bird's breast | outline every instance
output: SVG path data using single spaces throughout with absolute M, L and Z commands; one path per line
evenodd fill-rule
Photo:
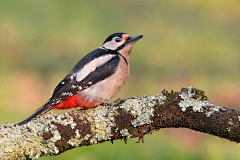
M 130 66 L 129 59 L 127 59 L 128 63 L 128 65 L 122 57 L 120 57 L 121 59 L 117 68 L 114 74 L 113 74 L 104 80 L 101 81 L 82 91 L 81 93 L 81 97 L 88 98 L 90 102 L 91 101 L 94 101 L 103 103 L 108 100 L 110 99 L 118 93 L 126 81 L 126 80 L 129 75 L 130 70 Z

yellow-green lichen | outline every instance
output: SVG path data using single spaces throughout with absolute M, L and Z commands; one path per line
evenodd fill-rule
M 208 97 L 206 96 L 204 91 L 197 90 L 196 89 L 195 94 L 196 99 L 202 100 L 205 101 L 203 100 L 208 100 Z
M 158 104 L 158 103 L 163 104 L 166 98 L 162 93 L 155 96 L 143 96 L 139 98 L 137 98 L 131 99 L 125 102 L 124 105 L 120 106 L 120 108 L 125 109 L 128 113 L 128 111 L 132 112 L 130 113 L 136 118 L 131 122 L 134 127 L 139 126 L 144 124 L 148 124 L 152 123 L 151 117 L 152 117 L 155 115 L 153 114 L 154 110 L 154 106 Z
M 224 110 L 224 108 L 217 106 L 207 101 L 202 101 L 203 97 L 199 97 L 199 95 L 197 97 L 201 99 L 197 99 L 195 98 L 196 94 L 194 91 L 192 94 L 192 87 L 189 87 L 187 91 L 187 93 L 183 92 L 179 95 L 181 98 L 180 103 L 179 101 L 179 106 L 184 113 L 188 107 L 192 107 L 192 110 L 195 112 L 206 112 L 204 113 L 208 116 L 206 117 L 210 117 L 211 114 L 215 112 L 219 112 L 221 110 L 219 109 Z M 200 96 L 202 96 L 202 92 L 197 92 L 201 95 Z M 206 98 L 207 97 L 203 98 L 206 99 Z
M 238 121 L 238 116 L 234 116 L 231 118 L 233 123 L 237 123 Z
M 105 117 L 107 110 L 107 108 L 103 106 L 99 106 L 99 107 L 91 109 L 88 110 L 87 120 L 91 123 L 91 133 L 95 136 L 90 138 L 90 143 L 97 143 L 98 141 L 107 140 L 111 139 L 112 134 L 111 133 L 111 128 L 115 125 L 112 123 L 114 120 L 112 116 L 112 112 L 109 113 L 108 117 L 109 118 Z

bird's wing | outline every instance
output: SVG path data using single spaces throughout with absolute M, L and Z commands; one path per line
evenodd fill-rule
M 103 80 L 114 74 L 117 68 L 120 61 L 120 58 L 118 54 L 112 53 L 110 50 L 109 52 L 101 49 L 101 50 L 96 51 L 92 52 L 86 56 L 80 61 L 78 63 L 70 73 L 59 83 L 55 89 L 51 99 L 51 103 L 52 103 L 50 107 L 52 107 L 61 102 L 89 87 L 97 83 L 98 82 Z
M 105 52 L 104 54 L 96 55 L 95 56 L 90 54 L 90 56 L 86 56 L 82 59 L 78 63 L 70 73 L 57 85 L 51 98 L 40 107 L 35 113 L 25 120 L 17 124 L 20 125 L 26 123 L 32 119 L 48 111 L 53 107 L 59 103 L 63 101 L 89 87 L 97 83 L 98 82 L 103 80 L 114 74 L 117 68 L 120 61 L 120 58 L 118 54 L 110 54 L 110 52 Z M 90 61 L 86 61 L 85 57 L 89 60 L 90 58 Z M 83 66 L 82 63 L 86 63 Z

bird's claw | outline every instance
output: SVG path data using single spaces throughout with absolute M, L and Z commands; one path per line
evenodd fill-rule
M 107 105 L 111 105 L 109 109 L 107 111 L 105 117 L 108 118 L 108 115 L 111 110 L 112 110 L 115 105 L 118 105 L 126 101 L 128 99 L 122 98 L 117 99 L 116 101 L 112 102 L 106 101 L 104 104 L 104 105 L 109 104 Z

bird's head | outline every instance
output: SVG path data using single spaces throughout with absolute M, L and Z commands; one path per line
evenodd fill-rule
M 143 36 L 144 35 L 130 36 L 129 34 L 125 33 L 115 33 L 111 35 L 104 41 L 102 47 L 110 50 L 114 50 L 120 52 L 124 51 L 130 54 L 130 52 L 135 42 L 142 38 Z

